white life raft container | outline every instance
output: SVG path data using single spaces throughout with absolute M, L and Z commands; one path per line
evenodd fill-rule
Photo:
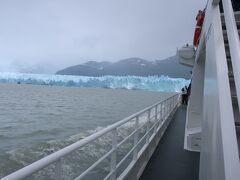
M 177 57 L 180 64 L 187 66 L 193 67 L 194 65 L 195 57 L 195 53 L 196 51 L 194 46 L 192 45 L 186 45 L 178 49 L 177 50 Z

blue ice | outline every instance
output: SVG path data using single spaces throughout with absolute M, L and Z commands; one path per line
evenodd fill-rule
M 189 80 L 186 80 L 182 78 L 171 78 L 167 76 L 150 76 L 146 77 L 132 76 L 108 76 L 96 77 L 80 76 L 58 75 L 36 74 L 12 73 L 0 73 L 0 83 L 30 84 L 39 85 L 53 85 L 57 86 L 78 87 L 98 88 L 121 89 L 127 89 L 148 90 L 152 91 L 171 92 L 180 92 L 181 88 L 189 84 Z

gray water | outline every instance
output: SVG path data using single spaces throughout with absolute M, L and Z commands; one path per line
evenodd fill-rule
M 129 90 L 94 89 L 84 88 L 70 88 L 64 87 L 4 84 L 0 84 L 0 178 L 45 156 L 55 151 L 87 136 L 136 112 L 144 108 L 170 96 L 173 93 L 165 93 L 145 91 Z M 101 146 L 107 147 L 108 142 L 108 138 L 104 138 L 102 142 L 96 142 L 92 145 L 87 147 L 78 154 L 79 160 L 72 166 L 64 165 L 64 170 L 66 179 L 74 177 L 76 175 L 74 171 L 86 168 L 90 162 L 104 154 L 105 150 L 101 150 Z M 51 179 L 48 171 L 41 174 L 35 179 Z M 76 159 L 71 156 L 66 160 L 66 164 L 70 164 Z M 99 179 L 95 176 L 87 176 L 91 179 Z

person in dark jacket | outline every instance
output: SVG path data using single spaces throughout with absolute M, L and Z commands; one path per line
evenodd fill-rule
M 182 104 L 185 104 L 186 106 L 187 102 L 187 93 L 185 89 L 186 88 L 182 88 L 181 90 L 182 92 L 182 96 L 181 94 L 182 98 Z

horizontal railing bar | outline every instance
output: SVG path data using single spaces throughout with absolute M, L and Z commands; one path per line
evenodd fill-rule
M 112 176 L 114 172 L 115 174 L 116 170 L 116 169 L 113 171 L 109 172 L 109 174 L 107 174 L 107 176 L 102 180 L 106 180 Z
M 138 153 L 140 153 L 141 156 L 142 153 L 140 152 L 143 152 L 147 146 L 146 145 L 148 144 L 145 143 L 143 147 L 140 149 Z M 164 123 L 166 122 L 164 121 L 162 121 L 162 124 L 158 127 L 157 131 L 158 131 L 162 128 Z M 152 141 L 152 138 L 150 138 L 150 141 Z M 141 139 L 141 141 L 143 140 L 145 139 Z
M 141 126 L 139 126 L 138 130 L 142 129 L 145 125 L 146 126 L 147 123 L 142 124 Z
M 64 148 L 45 157 L 21 169 L 3 178 L 2 179 L 2 180 L 21 179 L 25 178 L 42 169 L 55 162 L 59 159 L 82 147 L 99 138 L 117 128 L 139 116 L 151 109 L 152 109 L 174 97 L 179 96 L 179 94 L 174 94 L 176 95 L 171 96 L 168 98 L 152 105 L 128 117 L 111 125 L 110 125 L 103 129 L 89 136 L 70 145 Z
M 138 141 L 141 142 L 144 138 L 144 136 L 146 136 L 148 132 L 149 134 L 151 130 L 152 131 L 154 127 L 155 127 L 157 123 L 161 121 L 161 119 L 158 120 L 158 121 L 153 124 L 149 130 L 149 131 L 144 134 L 143 138 L 142 138 Z M 168 113 L 166 117 L 167 117 L 166 120 L 170 115 L 172 113 Z M 172 109 L 173 110 L 175 107 Z M 161 126 L 160 129 L 162 126 L 161 124 Z M 164 122 L 165 122 L 165 121 L 164 120 Z
M 149 130 L 149 131 L 144 134 L 142 138 L 138 141 L 138 143 L 134 146 L 133 147 L 124 157 L 125 158 L 121 158 L 123 159 L 117 164 L 117 170 L 121 165 L 127 158 L 135 149 L 136 147 L 137 149 L 137 147 L 145 138 L 149 132 L 153 130 L 154 126 L 152 126 Z M 144 145 L 147 144 L 146 142 Z M 157 124 L 156 122 L 155 124 Z
M 134 135 L 137 131 L 141 129 L 148 124 L 147 123 L 147 122 L 143 124 L 132 132 L 131 134 L 124 138 L 124 140 L 122 140 L 119 144 L 118 142 L 117 148 L 118 148 L 128 140 L 130 139 L 130 137 Z M 154 116 L 154 118 L 155 118 L 155 117 Z
M 117 170 L 121 165 L 127 158 L 135 149 L 135 147 L 136 149 L 139 144 L 138 143 L 134 146 L 133 146 L 131 150 L 129 151 L 128 152 L 121 160 L 117 165 L 116 168 Z M 108 179 L 112 174 L 113 173 L 115 172 L 111 172 L 103 179 Z
M 146 123 L 142 124 L 142 126 L 138 127 L 139 128 L 135 130 L 122 141 L 117 145 L 118 148 L 124 143 L 132 136 L 140 129 L 141 129 L 145 126 L 147 125 L 147 121 Z M 157 122 L 161 122 L 159 121 L 163 118 L 158 118 L 156 122 L 155 120 L 154 123 Z M 155 115 L 151 117 L 150 120 L 155 119 Z M 159 114 L 162 112 L 158 113 Z
M 137 149 L 138 144 L 137 144 L 134 146 L 133 147 L 124 157 L 125 158 L 121 158 L 123 159 L 118 163 L 116 167 L 117 167 L 117 170 L 121 165 L 127 158 L 135 149 L 136 147 Z
M 116 180 L 120 180 L 124 179 L 124 176 L 125 178 L 128 172 L 130 168 L 131 170 L 131 166 L 132 168 L 135 162 L 133 161 L 131 161 L 131 162 L 125 169 L 117 178 Z M 127 172 L 127 170 L 128 170 L 128 171 Z
M 137 147 L 141 142 L 141 141 L 145 139 L 146 135 L 151 131 L 152 131 L 154 127 L 155 127 L 158 122 L 160 122 L 160 120 L 159 120 L 157 121 L 153 124 L 153 125 L 149 130 L 149 131 L 145 133 L 143 137 L 140 139 L 136 145 L 136 146 L 133 147 L 124 157 L 123 159 L 122 157 L 122 159 L 117 165 L 116 169 L 118 169 L 121 165 L 127 158 L 135 149 L 136 147 L 137 149 Z M 112 174 L 109 174 L 109 178 L 111 175 Z M 143 144 L 145 145 L 148 143 Z M 146 124 L 147 123 L 143 124 L 146 125 Z M 139 129 L 141 129 L 140 127 Z
M 155 113 L 154 116 L 150 117 L 149 121 L 150 120 L 151 122 L 154 118 L 155 121 Z
M 154 129 L 155 125 L 159 122 L 157 122 L 153 124 L 147 133 L 150 134 L 150 132 Z M 154 134 L 154 133 L 153 132 L 153 134 Z
M 139 130 L 137 129 L 135 130 L 123 140 L 117 145 L 117 149 L 118 148 L 122 145 L 128 140 L 132 137 L 130 136 L 132 136 Z
M 161 124 L 160 125 L 161 119 L 157 120 L 159 121 L 156 121 L 150 129 L 149 131 L 151 131 L 155 128 L 153 127 L 156 127 L 159 122 L 159 126 L 157 130 L 157 131 L 162 127 L 163 123 Z M 150 141 L 153 137 L 153 136 L 157 135 L 156 134 L 154 131 L 152 135 L 150 138 Z M 168 119 L 171 113 L 167 116 Z M 172 110 L 174 110 L 175 106 L 174 106 Z
M 137 130 L 139 130 L 143 128 L 145 125 L 146 127 L 147 122 L 143 124 L 132 132 L 131 134 L 124 138 L 125 139 L 121 141 L 118 145 L 118 148 L 120 146 L 125 142 L 127 142 L 124 140 L 127 140 L 137 132 Z
M 136 146 L 138 146 L 145 138 L 147 134 L 147 131 L 139 140 Z
M 161 119 L 160 119 L 156 122 L 155 122 L 149 130 L 149 131 L 145 133 L 143 137 L 137 142 L 139 142 L 143 141 L 145 137 L 147 134 L 148 133 L 152 130 L 157 123 L 161 121 Z M 168 114 L 163 118 L 167 117 L 166 120 L 170 114 Z M 165 121 L 164 119 L 163 124 Z M 173 110 L 175 107 L 172 109 Z M 161 125 L 162 127 L 162 124 Z
M 102 157 L 99 159 L 92 165 L 80 175 L 73 180 L 79 180 L 85 176 L 86 175 L 98 165 L 109 156 L 116 150 L 112 149 Z

